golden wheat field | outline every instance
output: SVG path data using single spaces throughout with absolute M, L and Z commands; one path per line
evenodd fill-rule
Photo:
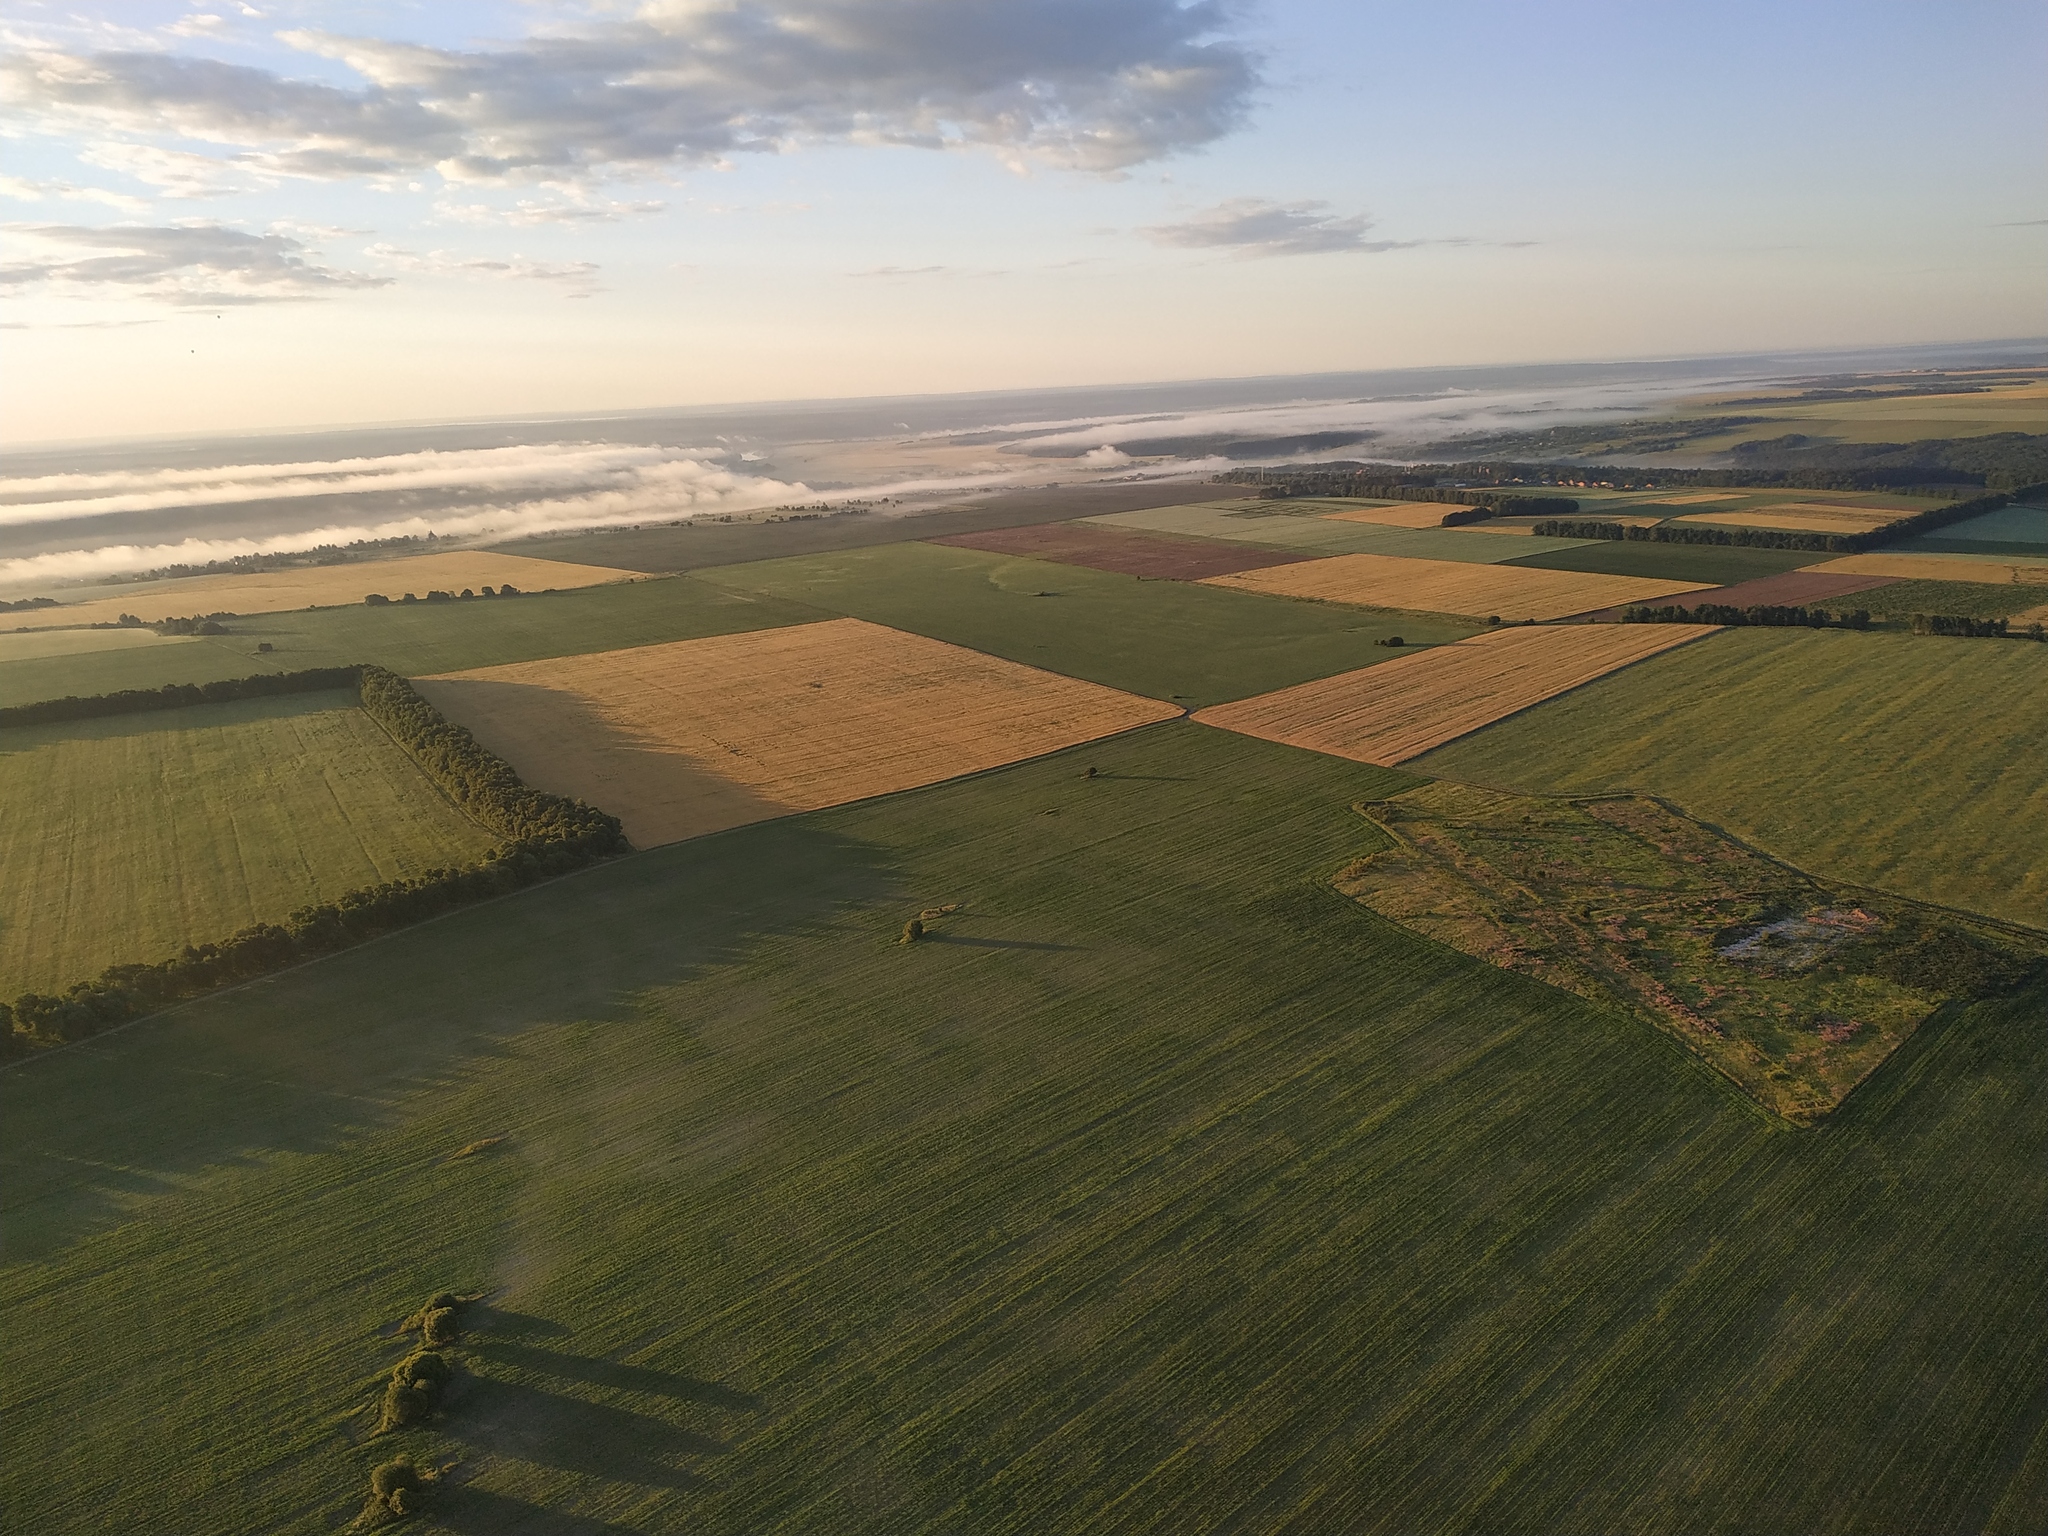
M 631 841 L 642 848 L 764 819 L 908 789 L 1030 758 L 1181 714 L 1177 707 L 855 619 L 840 620 L 497 667 L 417 680 L 420 691 L 540 788 L 573 796 L 620 816 Z
M 1623 604 L 1647 602 L 1706 587 L 1703 583 L 1365 554 L 1349 554 L 1308 562 L 1207 578 L 1208 584 L 1273 595 L 1513 621 L 1556 619 Z
M 1674 520 L 1679 523 L 1736 526 L 1778 530 L 1849 534 L 1875 531 L 1911 515 L 1909 511 L 1823 503 L 1795 503 L 1732 511 L 1692 513 Z
M 2048 563 L 2037 561 L 2009 561 L 1970 555 L 1877 554 L 1849 555 L 1804 568 L 1810 572 L 1893 577 L 1903 579 L 2037 585 L 2048 584 Z
M 1714 633 L 1715 625 L 1656 625 L 1535 626 L 1490 632 L 1381 665 L 1202 710 L 1192 717 L 1201 723 L 1268 740 L 1380 766 L 1392 766 L 1647 657 Z
M 1747 492 L 1705 491 L 1671 496 L 1658 497 L 1645 503 L 1650 506 L 1687 506 L 1704 505 L 1743 499 Z
M 1430 503 L 1397 503 L 1389 506 L 1352 508 L 1319 514 L 1327 519 L 1412 529 L 1433 529 L 1442 526 L 1444 517 L 1452 513 L 1474 510 L 1468 506 Z
M 182 578 L 125 588 L 116 595 L 64 604 L 23 616 L 26 624 L 40 628 L 114 622 L 125 613 L 148 622 L 216 613 L 252 614 L 361 603 L 373 592 L 398 602 L 407 591 L 423 598 L 430 590 L 459 591 L 511 584 L 523 592 L 582 587 L 636 578 L 634 572 L 479 551 L 455 551 L 418 556 L 251 574 Z

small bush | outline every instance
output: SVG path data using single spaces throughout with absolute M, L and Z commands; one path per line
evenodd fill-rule
M 421 1349 L 405 1357 L 394 1369 L 384 1397 L 380 1431 L 427 1423 L 437 1411 L 453 1370 L 446 1357 L 430 1349 Z
M 378 1465 L 372 1472 L 366 1516 L 375 1517 L 390 1515 L 402 1517 L 416 1513 L 424 1507 L 434 1476 L 404 1456 Z
M 899 943 L 908 944 L 916 943 L 924 937 L 925 927 L 921 918 L 914 918 L 905 923 Z

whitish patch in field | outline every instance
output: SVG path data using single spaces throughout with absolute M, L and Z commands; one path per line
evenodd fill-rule
M 1875 553 L 1846 556 L 1805 568 L 1816 572 L 1879 576 L 1906 579 L 2033 585 L 2048 584 L 2048 563 L 1994 559 L 1976 555 L 1902 554 Z
M 458 551 L 404 558 L 250 574 L 183 578 L 122 589 L 117 595 L 64 604 L 23 616 L 23 622 L 37 628 L 115 622 L 121 614 L 132 614 L 146 622 L 223 612 L 240 615 L 362 603 L 372 593 L 398 601 L 408 592 L 423 599 L 429 591 L 458 592 L 510 584 L 522 592 L 576 588 L 639 577 L 627 571 L 479 551 Z
M 1196 721 L 1240 733 L 1376 765 L 1392 766 L 1647 657 L 1713 633 L 1715 625 L 1580 625 L 1493 631 L 1395 661 L 1197 712 Z
M 1208 584 L 1268 594 L 1372 606 L 1507 620 L 1549 620 L 1631 603 L 1644 603 L 1706 587 L 1703 583 L 1354 553 L 1295 565 L 1209 577 Z
M 489 668 L 418 681 L 419 690 L 541 788 L 577 797 L 620 816 L 631 841 L 644 848 L 771 817 L 903 790 L 1025 759 L 1178 715 L 1178 708 L 858 620 L 843 620 Z

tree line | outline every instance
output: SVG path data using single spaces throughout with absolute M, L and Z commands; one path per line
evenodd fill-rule
M 1245 470 L 1220 473 L 1212 483 L 1258 486 L 1260 499 L 1323 497 L 1407 501 L 1445 504 L 1474 510 L 1446 514 L 1443 526 L 1455 526 L 1498 516 L 1518 516 L 1577 512 L 1580 504 L 1571 498 L 1523 495 L 1497 490 L 1439 486 L 1433 477 L 1414 475 L 1373 478 L 1378 466 L 1359 472 Z
M 1831 614 L 1824 609 L 1776 605 L 1735 605 L 1702 603 L 1689 607 L 1673 605 L 1627 607 L 1622 622 L 1710 624 L 1733 626 L 1869 629 L 1873 618 L 1867 610 Z
M 2040 469 L 2025 472 L 1954 468 L 1924 463 L 1865 462 L 1788 467 L 1676 468 L 1491 458 L 1407 465 L 1342 460 L 1301 468 L 1271 467 L 1231 470 L 1216 475 L 1211 483 L 1255 485 L 1305 484 L 1326 477 L 1351 483 L 1450 489 L 1537 487 L 1635 489 L 1694 489 L 1737 488 L 1852 491 L 1879 491 L 1915 488 L 1955 497 L 1974 488 L 2006 489 L 2018 501 L 2048 490 Z M 1972 438 L 1952 445 L 1960 455 L 1980 441 Z M 1303 490 L 1294 494 L 1329 494 L 1333 492 Z
M 0 728 L 62 722 L 304 692 L 356 687 L 363 669 L 354 665 L 265 674 L 198 684 L 168 684 L 158 689 L 133 689 L 86 697 L 70 696 L 0 709 Z
M 382 668 L 370 665 L 240 679 L 230 684 L 174 685 L 200 695 L 184 702 L 196 703 L 358 683 L 363 708 L 469 816 L 508 840 L 469 866 L 431 870 L 419 877 L 352 889 L 332 901 L 299 908 L 280 923 L 253 923 L 221 941 L 188 946 L 178 955 L 153 964 L 119 964 L 59 995 L 27 993 L 0 1008 L 0 1057 L 12 1059 L 35 1049 L 78 1040 L 224 986 L 255 979 L 476 902 L 505 894 L 630 850 L 618 819 L 576 800 L 532 789 L 466 730 L 449 722 L 404 679 Z M 108 703 L 138 695 L 156 700 L 168 690 L 53 701 L 74 711 L 48 718 L 73 719 L 175 705 Z M 297 678 L 297 688 L 273 686 Z M 31 704 L 5 713 L 43 709 Z

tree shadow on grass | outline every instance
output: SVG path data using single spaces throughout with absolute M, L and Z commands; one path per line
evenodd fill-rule
M 546 1349 L 512 1339 L 472 1338 L 472 1346 L 483 1359 L 509 1365 L 537 1374 L 733 1410 L 756 1410 L 762 1406 L 760 1397 L 688 1375 Z M 489 1315 L 478 1320 L 479 1331 L 494 1326 Z
M 594 1478 L 649 1487 L 685 1489 L 708 1486 L 706 1478 L 681 1463 L 682 1458 L 721 1455 L 729 1449 L 722 1440 L 654 1417 L 489 1376 L 473 1376 L 464 1386 L 457 1413 L 451 1416 L 447 1432 L 473 1452 L 528 1462 Z
M 470 1485 L 446 1488 L 435 1496 L 431 1518 L 432 1525 L 464 1536 L 630 1536 L 631 1528 L 596 1519 L 554 1511 Z
M 458 1089 L 530 1027 L 587 1020 L 600 1026 L 633 1017 L 635 997 L 736 962 L 765 942 L 818 934 L 849 904 L 902 901 L 904 881 L 890 850 L 842 835 L 810 817 L 788 817 L 642 853 L 431 921 L 272 978 L 186 1005 L 81 1048 L 0 1072 L 0 1181 L 9 1191 L 4 1250 L 10 1262 L 44 1257 L 94 1230 L 131 1218 L 154 1190 L 176 1190 L 204 1170 L 265 1163 L 284 1153 L 321 1154 L 390 1119 L 420 1090 Z

